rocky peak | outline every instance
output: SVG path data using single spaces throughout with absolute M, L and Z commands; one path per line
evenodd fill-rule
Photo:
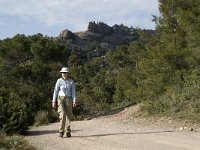
M 93 22 L 89 22 L 88 29 L 87 30 L 91 32 L 98 33 L 100 33 L 104 35 L 107 35 L 113 32 L 113 31 L 112 27 L 111 27 L 106 24 L 102 22 L 97 22 L 97 24 L 94 20 Z
M 138 39 L 139 38 L 139 34 L 137 33 L 137 29 L 130 27 L 125 26 L 122 24 L 119 25 L 115 24 L 115 25 L 111 27 L 106 24 L 102 22 L 98 22 L 92 21 L 94 22 L 89 22 L 88 27 L 89 28 L 85 31 L 77 32 L 74 33 L 69 30 L 66 29 L 61 32 L 58 37 L 60 40 L 67 44 L 72 44 L 75 46 L 80 48 L 81 49 L 87 49 L 87 45 L 93 42 L 94 43 L 98 43 L 96 44 L 101 46 L 99 47 L 103 47 L 103 51 L 105 51 L 109 49 L 116 49 L 114 48 L 120 45 L 127 44 L 128 44 L 133 41 Z M 148 32 L 150 36 L 151 35 L 155 32 L 152 30 L 144 30 L 147 34 Z M 102 43 L 104 43 L 103 46 L 102 45 Z
M 59 37 L 65 40 L 69 40 L 74 38 L 74 33 L 73 33 L 69 30 L 66 29 L 62 31 L 59 35 Z
M 94 20 L 93 22 L 89 22 L 87 31 L 74 32 L 74 33 L 69 30 L 66 29 L 61 32 L 57 38 L 70 47 L 71 51 L 71 53 L 75 54 L 79 56 L 83 59 L 89 59 L 93 57 L 100 56 L 104 56 L 108 50 L 115 50 L 116 47 L 124 44 L 128 44 L 133 41 L 139 39 L 139 35 L 137 29 L 130 27 L 130 28 L 121 24 L 119 25 L 115 24 L 115 25 L 111 27 L 106 24 L 102 22 L 97 22 L 97 24 Z M 151 35 L 155 32 L 152 30 L 143 30 L 150 35 Z

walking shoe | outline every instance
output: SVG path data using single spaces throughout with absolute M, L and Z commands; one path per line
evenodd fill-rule
M 59 132 L 59 137 L 63 137 L 64 133 L 65 132 Z
M 71 130 L 69 125 L 67 128 L 66 138 L 67 137 L 71 137 Z
M 71 137 L 71 133 L 69 132 L 67 132 L 66 135 L 66 137 Z

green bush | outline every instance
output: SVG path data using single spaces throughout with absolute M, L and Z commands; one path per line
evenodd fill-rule
M 27 129 L 28 123 L 27 125 L 28 120 L 27 113 L 28 111 L 26 105 L 22 102 L 17 94 L 12 92 L 12 91 L 1 88 L 0 91 L 0 130 L 6 133 L 16 133 L 16 132 L 20 133 Z
M 48 112 L 49 116 L 49 122 L 52 123 L 60 121 L 59 120 L 59 115 L 56 109 L 51 109 L 49 113 Z
M 37 149 L 27 143 L 21 136 L 14 135 L 12 136 L 6 136 L 6 134 L 2 132 L 0 132 L 0 149 L 4 149 L 2 150 L 7 149 L 20 150 L 24 149 L 22 150 L 35 150 Z
M 34 125 L 37 126 L 49 124 L 49 113 L 45 111 L 38 111 L 35 117 L 35 120 Z

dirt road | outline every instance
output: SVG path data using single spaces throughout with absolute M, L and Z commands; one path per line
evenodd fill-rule
M 62 138 L 58 137 L 58 123 L 51 124 L 46 126 L 34 127 L 29 131 L 29 135 L 25 137 L 31 144 L 39 149 L 46 150 L 200 150 L 200 132 L 182 131 L 179 130 L 178 126 L 172 126 L 171 120 L 169 120 L 163 124 L 161 119 L 160 123 L 148 121 L 146 124 L 147 121 L 136 120 L 132 119 L 133 120 L 128 119 L 130 114 L 134 111 L 128 110 L 115 115 L 103 117 L 95 118 L 91 120 L 77 121 L 72 122 L 72 138 Z

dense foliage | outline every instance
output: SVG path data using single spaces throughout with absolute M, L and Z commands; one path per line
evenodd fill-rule
M 0 65 L 1 75 L 0 82 L 1 86 L 0 91 L 0 129 L 8 133 L 21 132 L 25 130 L 27 126 L 33 124 L 35 116 L 38 111 L 45 110 L 51 114 L 50 103 L 52 97 L 51 95 L 52 89 L 59 74 L 57 70 L 61 69 L 63 58 L 63 52 L 67 50 L 63 45 L 51 38 L 44 37 L 40 34 L 29 37 L 24 36 L 26 35 L 17 35 L 11 39 L 6 39 L 0 42 L 0 54 L 1 52 Z
M 19 132 L 23 131 L 30 125 L 34 123 L 34 119 L 39 112 L 44 111 L 53 116 L 51 105 L 52 94 L 56 79 L 60 77 L 59 71 L 62 66 L 69 66 L 72 76 L 76 83 L 78 99 L 78 104 L 84 104 L 84 110 L 82 113 L 91 113 L 99 111 L 103 111 L 126 106 L 132 103 L 143 103 L 142 110 L 149 114 L 170 115 L 174 115 L 196 121 L 200 121 L 200 42 L 198 38 L 200 34 L 200 19 L 199 2 L 194 0 L 178 0 L 174 1 L 170 0 L 159 0 L 160 17 L 154 16 L 153 20 L 156 24 L 156 29 L 155 33 L 152 37 L 141 30 L 137 31 L 140 36 L 139 40 L 118 47 L 113 51 L 108 49 L 104 56 L 99 57 L 95 54 L 95 50 L 99 48 L 94 45 L 88 47 L 86 56 L 88 57 L 87 61 L 77 54 L 76 49 L 67 45 L 62 44 L 59 40 L 47 37 L 39 34 L 31 36 L 17 35 L 11 39 L 6 39 L 0 42 L 0 82 L 1 86 L 0 91 L 0 129 L 8 133 Z

